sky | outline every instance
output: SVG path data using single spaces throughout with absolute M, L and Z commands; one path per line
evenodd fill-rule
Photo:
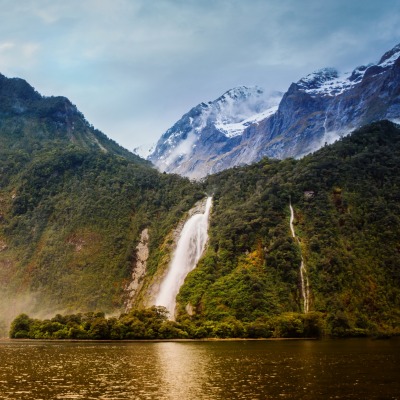
M 262 87 L 267 91 L 273 90 L 286 91 L 291 83 L 320 68 L 334 67 L 345 73 L 360 65 L 378 61 L 382 54 L 400 42 L 400 0 L 67 0 L 0 0 L 0 73 L 8 77 L 19 77 L 25 79 L 40 93 L 47 96 L 66 96 L 76 105 L 90 123 L 129 150 L 142 146 L 146 148 L 157 141 L 163 133 L 193 107 L 202 102 L 212 101 L 230 89 L 241 85 Z

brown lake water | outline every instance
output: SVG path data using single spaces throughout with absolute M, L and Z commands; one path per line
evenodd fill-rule
M 212 400 L 223 399 L 400 399 L 400 339 L 387 340 L 353 339 L 346 340 L 254 341 L 185 342 L 61 342 L 29 341 L 0 341 L 0 399 L 36 400 L 59 399 L 177 399 L 181 400 L 202 399 Z

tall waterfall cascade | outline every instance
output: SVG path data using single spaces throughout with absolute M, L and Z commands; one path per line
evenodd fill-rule
M 310 295 L 309 282 L 306 267 L 304 261 L 302 253 L 301 256 L 300 272 L 301 286 L 301 292 L 303 300 L 303 307 L 304 313 L 309 313 L 309 301 Z M 289 204 L 291 216 L 290 217 L 290 227 L 292 236 L 300 247 L 300 242 L 297 236 L 296 236 L 293 224 L 294 218 L 294 211 L 290 202 Z
M 184 225 L 177 243 L 177 246 L 175 251 L 167 273 L 161 284 L 160 289 L 155 301 L 155 305 L 166 307 L 169 312 L 170 319 L 175 319 L 176 297 L 186 277 L 196 266 L 205 249 L 208 238 L 208 226 L 209 216 L 212 204 L 212 198 L 208 197 L 205 204 L 205 208 L 203 213 L 196 213 L 189 218 Z

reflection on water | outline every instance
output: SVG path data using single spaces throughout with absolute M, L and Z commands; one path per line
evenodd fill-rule
M 36 400 L 59 399 L 177 399 L 181 400 L 200 399 L 370 399 L 400 399 L 400 340 L 375 341 L 364 339 L 360 340 L 314 341 L 248 341 L 226 342 L 173 342 L 137 343 L 0 341 L 0 399 Z
M 157 365 L 155 367 L 162 380 L 162 384 L 160 387 L 160 395 L 162 392 L 162 398 L 169 399 L 196 399 L 203 398 L 207 392 L 204 387 L 207 382 L 207 370 L 210 363 L 210 355 L 207 350 L 207 346 L 199 346 L 194 343 L 163 342 L 163 343 L 155 343 Z

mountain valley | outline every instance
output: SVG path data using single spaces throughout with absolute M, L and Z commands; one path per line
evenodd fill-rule
M 111 315 L 120 314 L 138 317 L 144 308 L 152 305 L 150 296 L 166 274 L 184 224 L 208 196 L 212 197 L 207 244 L 198 264 L 187 276 L 176 298 L 176 325 L 201 337 L 266 337 L 301 336 L 306 330 L 336 336 L 392 335 L 400 333 L 400 285 L 399 262 L 400 212 L 399 203 L 400 127 L 384 118 L 396 119 L 399 111 L 399 51 L 398 46 L 373 67 L 360 68 L 342 82 L 334 70 L 324 70 L 292 85 L 287 94 L 266 94 L 259 88 L 242 88 L 228 92 L 218 100 L 192 109 L 165 138 L 173 149 L 178 149 L 183 135 L 189 140 L 182 148 L 224 149 L 225 154 L 247 154 L 259 146 L 262 151 L 241 165 L 240 157 L 231 162 L 221 156 L 222 171 L 212 174 L 191 156 L 204 178 L 197 182 L 178 175 L 158 172 L 150 163 L 124 149 L 91 126 L 67 98 L 42 96 L 23 80 L 0 77 L 0 289 L 2 296 L 0 307 L 0 334 L 6 336 L 11 320 L 21 313 L 46 319 L 57 313 L 65 314 L 101 311 Z M 327 134 L 333 131 L 344 137 L 330 145 Z M 317 139 L 320 149 L 297 160 L 293 158 L 314 148 Z M 198 144 L 194 131 L 211 141 Z M 308 293 L 305 301 L 303 273 L 306 277 Z M 350 135 L 344 133 L 363 124 Z M 246 97 L 247 107 L 239 103 Z M 263 140 L 256 134 L 261 128 Z

